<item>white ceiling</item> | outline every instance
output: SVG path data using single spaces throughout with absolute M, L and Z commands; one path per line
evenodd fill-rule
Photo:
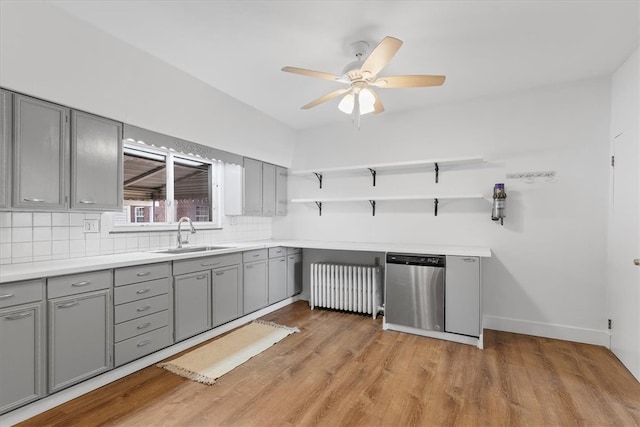
M 350 43 L 360 40 L 366 40 L 374 47 L 386 34 L 404 40 L 404 45 L 381 75 L 416 74 L 442 74 L 448 76 L 444 86 L 435 88 L 383 89 L 379 91 L 387 114 L 477 97 L 609 74 L 638 46 L 640 1 L 282 1 L 94 1 L 53 1 L 57 6 L 124 41 L 157 57 L 296 129 L 303 129 L 351 119 L 338 111 L 336 99 L 309 110 L 301 110 L 299 106 L 342 86 L 338 83 L 281 72 L 281 68 L 287 65 L 339 74 L 347 63 L 353 60 Z

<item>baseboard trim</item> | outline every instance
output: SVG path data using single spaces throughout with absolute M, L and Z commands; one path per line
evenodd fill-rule
M 203 342 L 209 340 L 290 304 L 298 300 L 300 296 L 296 295 L 230 322 L 151 354 L 65 389 L 38 400 L 0 416 L 0 426 L 11 426 L 23 421 L 101 387 L 154 364 Z
M 571 326 L 530 321 L 496 316 L 485 315 L 483 318 L 483 329 L 491 329 L 500 331 L 516 333 L 583 343 L 603 346 L 609 349 L 610 345 L 610 333 L 606 330 L 601 330 L 582 328 Z
M 389 323 L 383 320 L 383 330 L 396 331 L 426 337 L 439 339 L 464 344 L 476 346 L 477 348 L 482 349 L 483 347 L 482 335 L 478 338 L 462 335 L 444 332 L 426 330 L 400 325 Z

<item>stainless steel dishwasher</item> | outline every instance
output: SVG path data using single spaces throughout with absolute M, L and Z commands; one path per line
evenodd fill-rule
M 427 330 L 444 331 L 445 275 L 446 257 L 439 255 L 424 255 L 388 253 L 386 258 L 385 303 L 385 322 L 388 323 Z

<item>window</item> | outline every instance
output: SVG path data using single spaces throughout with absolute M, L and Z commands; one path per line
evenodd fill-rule
M 173 151 L 124 142 L 124 194 L 123 214 L 115 217 L 115 225 L 136 224 L 174 224 L 180 217 L 187 217 L 196 222 L 219 225 L 219 201 L 217 180 L 218 162 L 206 160 L 193 156 L 175 153 Z

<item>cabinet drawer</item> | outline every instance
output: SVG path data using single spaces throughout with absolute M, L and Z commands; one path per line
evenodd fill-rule
M 196 258 L 178 261 L 174 261 L 173 266 L 173 274 L 178 275 L 228 266 L 240 264 L 242 260 L 241 253 L 232 253 L 234 254 L 229 254 Z
M 0 285 L 0 308 L 8 307 L 20 304 L 42 300 L 44 296 L 44 288 L 42 280 L 35 280 L 33 281 L 17 282 Z
M 115 286 L 119 286 L 134 283 L 158 279 L 168 277 L 170 273 L 169 263 L 159 263 L 157 264 L 150 264 L 121 268 L 115 270 Z
M 116 343 L 114 347 L 115 351 L 115 365 L 119 366 L 166 347 L 172 344 L 169 327 L 162 327 L 162 328 Z
M 302 249 L 300 248 L 287 247 L 286 250 L 287 255 L 297 254 L 302 253 Z
M 271 258 L 285 256 L 287 252 L 286 253 L 286 248 L 282 247 L 276 247 L 272 248 L 268 248 L 268 257 Z
M 104 289 L 110 288 L 112 281 L 111 270 L 103 270 L 94 272 L 65 276 L 51 278 L 47 280 L 47 295 L 49 299 Z
M 266 249 L 258 249 L 260 250 L 255 250 L 243 252 L 243 260 L 245 263 L 254 261 L 265 260 L 268 258 L 268 250 Z
M 167 310 L 169 306 L 168 295 L 166 294 L 154 297 L 119 305 L 115 307 L 115 323 L 119 323 L 144 316 L 164 310 Z
M 163 327 L 168 326 L 169 322 L 169 317 L 168 310 L 164 310 L 150 315 L 145 316 L 115 325 L 114 340 L 116 343 Z
M 114 295 L 114 304 L 117 305 L 168 293 L 169 289 L 169 278 L 164 278 L 155 280 L 132 284 L 115 288 Z

